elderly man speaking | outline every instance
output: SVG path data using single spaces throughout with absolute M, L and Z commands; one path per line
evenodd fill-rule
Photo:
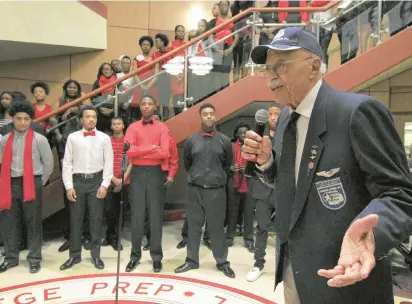
M 322 60 L 322 50 L 313 34 L 300 28 L 290 27 L 279 31 L 270 45 L 256 47 L 251 54 L 253 62 L 267 65 L 263 72 L 276 101 L 286 106 L 280 114 L 273 145 L 267 137 L 261 137 L 249 130 L 242 151 L 243 158 L 257 163 L 256 170 L 267 184 L 274 186 L 276 194 L 276 214 L 275 218 L 277 263 L 275 283 L 284 282 L 285 303 L 334 304 L 394 304 L 390 259 L 387 252 L 412 233 L 412 184 L 404 148 L 395 128 L 391 113 L 381 102 L 369 96 L 342 92 L 329 86 L 322 78 L 326 68 Z

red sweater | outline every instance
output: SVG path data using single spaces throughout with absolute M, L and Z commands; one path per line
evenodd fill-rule
M 168 171 L 169 149 L 169 131 L 167 127 L 164 123 L 152 118 L 153 123 L 149 124 L 143 125 L 143 119 L 131 124 L 127 130 L 125 141 L 130 144 L 130 149 L 126 154 L 133 165 L 150 166 L 161 165 L 163 171 Z M 153 145 L 159 146 L 161 148 L 153 148 Z
M 35 112 L 34 119 L 36 119 L 48 114 L 53 111 L 50 105 L 49 104 L 45 104 L 45 106 L 43 110 L 39 110 L 37 107 L 36 103 L 33 103 L 33 108 L 34 106 Z M 45 121 L 41 121 L 40 123 L 46 130 L 50 128 L 52 126 L 49 124 L 47 124 L 47 120 L 43 120 Z
M 168 176 L 174 178 L 178 170 L 178 163 L 179 159 L 178 150 L 177 146 L 172 136 L 169 136 L 169 153 L 168 172 Z

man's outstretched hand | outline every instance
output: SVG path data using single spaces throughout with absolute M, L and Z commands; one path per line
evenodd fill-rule
M 347 231 L 343 239 L 339 261 L 337 266 L 333 269 L 326 270 L 322 269 L 318 271 L 318 275 L 322 276 L 329 279 L 327 283 L 330 287 L 342 287 L 350 285 L 367 278 L 374 267 L 376 263 L 374 255 L 375 251 L 375 241 L 372 228 L 376 226 L 378 222 L 378 215 L 372 214 L 353 222 Z

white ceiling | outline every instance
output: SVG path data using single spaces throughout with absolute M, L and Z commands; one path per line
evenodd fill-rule
M 29 59 L 55 56 L 94 51 L 98 49 L 86 48 L 56 45 L 29 43 L 14 41 L 8 41 L 0 40 L 0 61 L 8 61 Z

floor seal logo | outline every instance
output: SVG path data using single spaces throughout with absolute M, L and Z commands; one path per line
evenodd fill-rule
M 119 304 L 147 304 L 174 303 L 179 304 L 194 303 L 199 304 L 203 303 L 212 304 L 276 304 L 268 300 L 247 292 L 230 287 L 210 282 L 177 276 L 140 273 L 134 274 L 122 274 L 119 283 Z M 61 278 L 36 282 L 0 289 L 0 304 L 14 303 L 19 304 L 35 304 L 39 303 L 50 304 L 61 304 L 65 303 L 76 304 L 114 304 L 116 278 L 115 274 L 96 274 Z

